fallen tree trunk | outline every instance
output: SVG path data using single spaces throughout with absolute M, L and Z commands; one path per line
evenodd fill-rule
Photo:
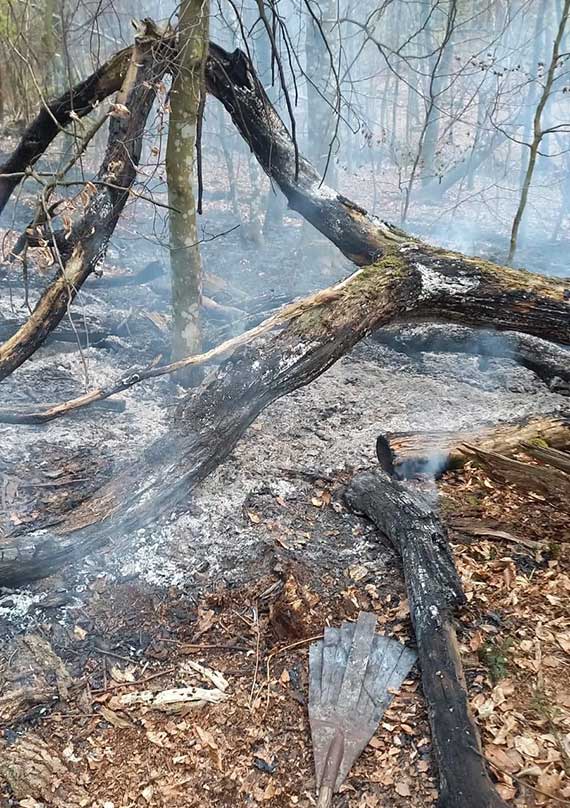
M 485 766 L 478 729 L 470 711 L 453 619 L 453 611 L 466 601 L 448 543 L 446 530 L 421 494 L 392 480 L 380 471 L 360 473 L 352 481 L 344 496 L 350 508 L 363 513 L 388 537 L 401 556 L 412 621 L 416 637 L 423 690 L 427 702 L 434 752 L 439 774 L 440 792 L 438 804 L 444 808 L 505 808 L 505 804 L 494 788 Z
M 374 341 L 407 355 L 413 355 L 423 352 L 445 352 L 470 354 L 488 359 L 502 358 L 509 359 L 533 371 L 554 391 L 566 395 L 570 395 L 570 351 L 566 348 L 531 335 L 512 332 L 503 332 L 498 335 L 496 331 L 478 330 L 455 324 L 426 322 L 415 324 L 400 324 L 381 329 L 375 332 Z
M 558 449 L 570 445 L 570 413 L 547 416 L 536 416 L 505 424 L 485 426 L 478 429 L 461 431 L 397 432 L 380 435 L 377 440 L 377 455 L 382 467 L 389 473 L 394 472 L 399 479 L 408 479 L 418 474 L 427 474 L 438 477 L 446 470 L 462 466 L 468 460 L 461 448 L 466 444 L 473 444 L 482 450 L 508 455 L 519 449 L 523 442 L 540 442 Z
M 299 179 L 295 180 L 294 148 L 290 136 L 266 97 L 244 55 L 229 55 L 218 48 L 208 64 L 208 81 L 231 110 L 266 171 L 270 172 L 292 203 L 358 264 L 382 254 L 375 263 L 365 267 L 343 282 L 288 307 L 234 343 L 235 353 L 179 407 L 177 421 L 171 432 L 151 445 L 134 469 L 131 462 L 87 506 L 76 509 L 55 532 L 6 537 L 0 546 L 0 585 L 10 585 L 48 574 L 63 564 L 168 512 L 187 499 L 189 491 L 224 460 L 259 413 L 276 399 L 312 381 L 373 330 L 403 318 L 436 319 L 526 332 L 570 344 L 570 307 L 564 283 L 430 247 L 368 215 L 365 211 L 332 191 L 320 189 L 316 172 L 305 160 L 299 160 Z M 192 357 L 152 371 L 152 375 L 173 371 L 196 361 Z
M 45 151 L 58 134 L 70 124 L 73 115 L 81 118 L 92 112 L 96 105 L 107 97 L 120 89 L 132 58 L 132 48 L 127 48 L 117 53 L 86 79 L 50 103 L 42 106 L 41 110 L 25 131 L 16 149 L 0 167 L 0 213 L 2 212 L 13 191 L 27 174 L 30 168 Z
M 501 483 L 505 483 L 526 491 L 538 493 L 549 502 L 555 501 L 557 507 L 563 510 L 570 509 L 570 475 L 560 469 L 547 464 L 531 464 L 493 452 L 485 451 L 477 447 L 465 445 L 462 449 L 468 459 L 474 460 L 476 464 L 482 468 L 489 477 Z
M 129 195 L 129 190 L 136 176 L 136 169 L 140 156 L 146 119 L 154 101 L 157 83 L 166 69 L 167 41 L 157 36 L 154 26 L 146 24 L 136 38 L 129 65 L 118 98 L 118 104 L 127 110 L 128 114 L 119 113 L 110 117 L 108 145 L 105 157 L 98 175 L 99 184 L 90 199 L 83 217 L 73 228 L 71 254 L 61 265 L 59 274 L 43 293 L 29 318 L 19 331 L 0 347 L 0 379 L 4 378 L 25 361 L 39 346 L 63 318 L 81 286 L 100 260 Z

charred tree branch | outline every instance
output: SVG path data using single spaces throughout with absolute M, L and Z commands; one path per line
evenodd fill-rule
M 104 183 L 92 194 L 84 215 L 74 227 L 71 236 L 72 251 L 68 259 L 62 262 L 56 279 L 46 288 L 27 322 L 6 342 L 0 346 L 0 379 L 7 376 L 33 353 L 63 318 L 81 286 L 97 265 L 105 251 L 109 240 L 129 195 L 129 191 L 135 178 L 141 151 L 145 123 L 155 97 L 156 87 L 166 68 L 168 41 L 158 36 L 152 25 L 145 25 L 138 35 L 118 98 L 118 103 L 125 107 L 127 113 L 110 116 L 108 147 L 97 178 Z
M 443 808 L 505 808 L 505 804 L 494 788 L 485 766 L 478 729 L 470 711 L 453 619 L 453 611 L 466 601 L 448 543 L 446 531 L 426 500 L 418 493 L 380 472 L 365 472 L 354 478 L 345 495 L 350 508 L 366 514 L 390 540 L 401 556 L 412 621 L 416 637 L 423 689 L 427 703 L 435 756 L 439 772 L 440 792 L 438 804 Z

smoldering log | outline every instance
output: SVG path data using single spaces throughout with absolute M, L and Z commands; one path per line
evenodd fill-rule
M 466 445 L 461 448 L 468 459 L 472 460 L 485 471 L 488 476 L 501 483 L 510 484 L 521 490 L 538 493 L 548 501 L 564 511 L 570 510 L 570 474 L 545 462 L 537 464 L 526 463 L 519 459 L 511 458 L 497 452 L 485 451 L 478 447 Z
M 180 405 L 172 430 L 149 447 L 138 464 L 125 466 L 85 507 L 80 507 L 52 532 L 5 538 L 0 549 L 0 584 L 19 583 L 48 574 L 62 565 L 165 514 L 187 499 L 189 492 L 226 458 L 246 429 L 269 403 L 311 382 L 373 330 L 405 318 L 438 319 L 529 333 L 570 344 L 570 306 L 563 281 L 520 271 L 430 247 L 385 224 L 335 192 L 320 188 L 316 171 L 303 159 L 299 164 L 299 179 L 295 180 L 294 149 L 289 134 L 269 102 L 244 55 L 235 58 L 218 48 L 208 65 L 208 83 L 221 97 L 267 172 L 273 176 L 293 204 L 357 264 L 382 256 L 344 281 L 290 306 L 242 338 L 233 355 Z M 169 368 L 177 370 L 190 358 Z
M 82 218 L 74 225 L 70 239 L 72 249 L 68 258 L 63 260 L 61 270 L 51 284 L 45 289 L 28 320 L 7 342 L 0 346 L 0 379 L 5 377 L 32 355 L 64 317 L 77 293 L 102 257 L 129 195 L 140 157 L 146 120 L 155 98 L 157 83 L 165 71 L 169 53 L 168 41 L 157 35 L 155 27 L 146 23 L 138 33 L 117 102 L 127 108 L 129 115 L 115 115 L 110 117 L 107 151 L 98 174 L 99 185 L 92 195 Z
M 380 329 L 374 333 L 373 339 L 377 342 L 409 356 L 413 356 L 422 352 L 444 352 L 469 354 L 480 357 L 482 361 L 498 358 L 509 359 L 531 370 L 554 391 L 566 395 L 570 395 L 570 349 L 531 335 L 505 331 L 498 335 L 496 331 L 474 329 L 457 324 L 426 322 L 424 323 L 403 323 Z
M 381 471 L 371 471 L 357 475 L 346 490 L 345 498 L 350 508 L 365 514 L 392 543 L 401 557 L 421 671 L 423 692 L 427 702 L 434 752 L 439 774 L 440 795 L 438 805 L 447 808 L 507 808 L 494 788 L 485 765 L 478 728 L 470 711 L 453 618 L 454 610 L 464 604 L 465 598 L 448 543 L 446 531 L 430 504 L 420 493 L 402 483 L 395 482 Z
M 508 455 L 518 450 L 524 442 L 539 443 L 555 448 L 563 448 L 570 445 L 570 412 L 534 416 L 507 423 L 483 425 L 477 429 L 461 431 L 404 431 L 381 434 L 377 440 L 377 454 L 381 467 L 401 479 L 408 479 L 416 475 L 425 473 L 438 477 L 447 470 L 460 467 L 466 462 L 467 458 L 461 447 L 467 444 L 472 444 L 485 451 Z

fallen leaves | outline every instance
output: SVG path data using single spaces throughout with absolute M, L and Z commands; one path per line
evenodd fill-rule
M 410 797 L 411 793 L 410 788 L 407 782 L 404 781 L 400 781 L 395 784 L 395 790 L 397 794 L 403 797 Z
M 538 745 L 535 740 L 527 736 L 515 736 L 513 740 L 514 746 L 516 750 L 526 757 L 535 758 L 539 758 L 540 752 Z

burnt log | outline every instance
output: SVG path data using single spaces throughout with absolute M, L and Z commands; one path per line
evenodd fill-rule
M 423 352 L 443 352 L 468 354 L 480 357 L 482 362 L 497 358 L 509 359 L 531 370 L 548 385 L 550 389 L 564 395 L 570 395 L 570 352 L 567 348 L 531 335 L 514 332 L 498 332 L 487 330 L 479 330 L 456 324 L 426 322 L 415 324 L 400 324 L 377 330 L 373 336 L 374 341 L 412 357 Z
M 45 706 L 54 703 L 54 699 L 66 700 L 72 683 L 71 677 L 61 658 L 56 654 L 48 641 L 37 633 L 19 635 L 11 641 L 6 649 L 7 657 L 13 661 L 3 681 L 0 697 L 0 721 L 5 728 L 26 718 L 38 705 Z
M 517 451 L 526 442 L 533 442 L 559 449 L 570 445 L 570 413 L 557 413 L 549 416 L 535 416 L 497 425 L 483 424 L 477 429 L 461 431 L 405 431 L 382 434 L 377 439 L 376 451 L 381 467 L 389 473 L 393 473 L 400 479 L 409 479 L 419 474 L 425 474 L 438 477 L 446 470 L 460 467 L 468 460 L 462 448 L 466 444 L 471 444 L 482 450 L 507 455 Z
M 7 160 L 0 167 L 0 214 L 13 191 L 27 174 L 30 168 L 45 151 L 60 131 L 70 124 L 73 115 L 81 118 L 87 115 L 104 99 L 120 89 L 132 58 L 132 48 L 127 48 L 114 55 L 87 78 L 47 105 L 43 105 L 39 113 L 26 129 L 17 147 Z
M 61 261 L 60 271 L 53 282 L 45 289 L 28 320 L 7 342 L 0 346 L 0 379 L 4 378 L 25 361 L 39 346 L 64 317 L 81 286 L 100 261 L 129 195 L 141 153 L 145 123 L 155 97 L 157 84 L 166 69 L 166 59 L 169 54 L 168 41 L 157 35 L 154 26 L 147 24 L 139 31 L 117 100 L 129 113 L 110 115 L 108 143 L 104 160 L 98 173 L 98 184 L 81 219 L 73 228 L 71 239 L 72 247 L 69 257 Z
M 486 451 L 474 446 L 466 445 L 461 448 L 467 458 L 472 460 L 485 471 L 488 476 L 501 483 L 512 485 L 524 491 L 538 493 L 547 501 L 556 505 L 559 510 L 570 512 L 570 474 L 548 463 L 530 464 L 519 459 L 507 457 L 496 452 Z
M 478 729 L 470 710 L 453 618 L 454 611 L 465 603 L 465 597 L 449 546 L 445 528 L 433 511 L 430 503 L 421 493 L 392 480 L 382 471 L 358 474 L 346 489 L 345 498 L 350 508 L 366 515 L 391 542 L 401 557 L 412 622 L 416 638 L 423 691 L 427 703 L 434 753 L 439 775 L 439 807 L 451 808 L 507 808 L 495 789 L 486 768 Z

